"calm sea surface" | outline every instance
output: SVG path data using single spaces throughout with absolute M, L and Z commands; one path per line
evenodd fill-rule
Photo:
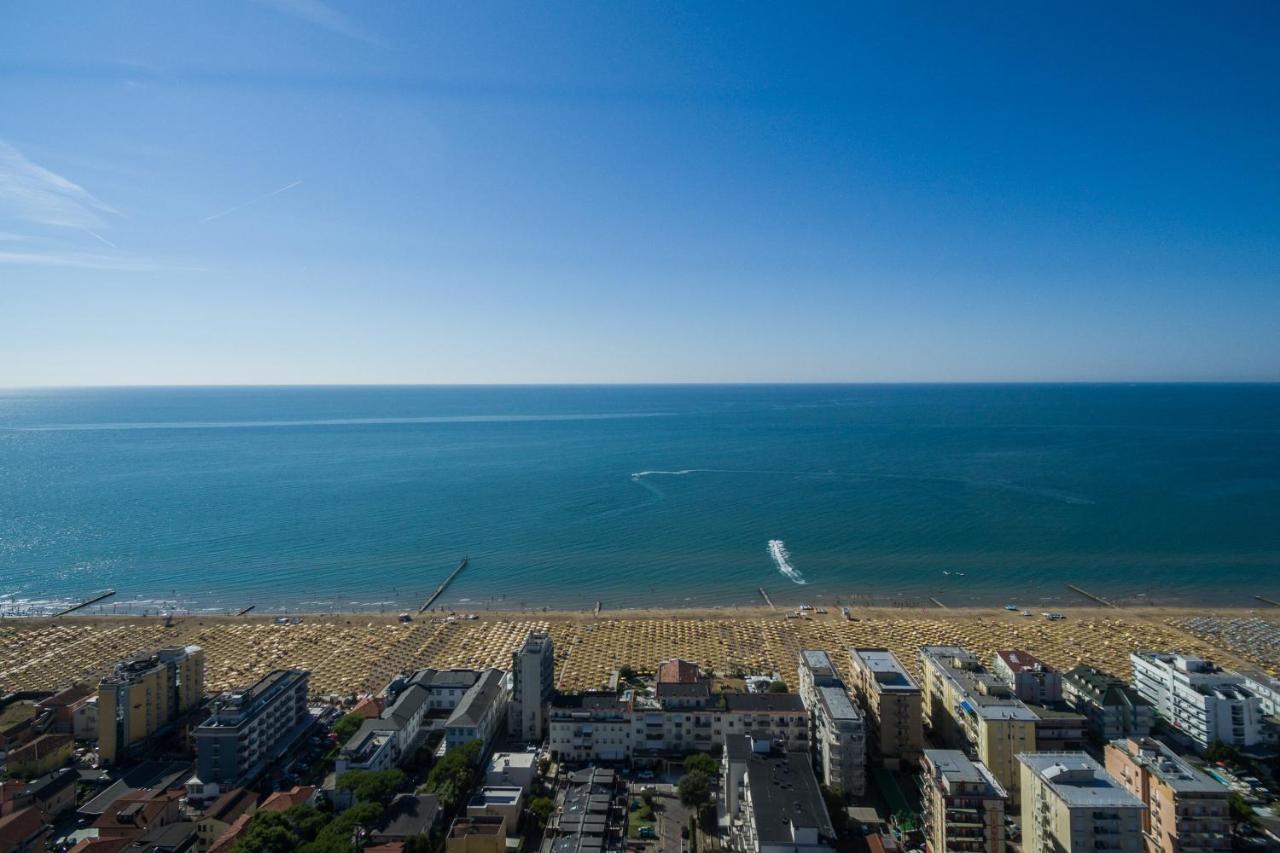
M 0 391 L 0 610 L 51 604 L 114 587 L 116 607 L 153 608 L 163 601 L 190 608 L 393 609 L 416 605 L 468 553 L 472 561 L 441 601 L 461 608 L 758 604 L 760 586 L 784 602 L 936 597 L 946 603 L 1079 604 L 1065 583 L 1126 599 L 1245 604 L 1254 592 L 1280 598 L 1280 386 L 790 386 L 217 388 Z

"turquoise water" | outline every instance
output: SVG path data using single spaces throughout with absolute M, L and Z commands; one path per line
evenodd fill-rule
M 462 608 L 757 604 L 761 585 L 779 602 L 941 599 L 948 604 L 1077 602 L 1065 583 L 1126 599 L 1247 604 L 1252 593 L 1280 596 L 1280 386 L 1259 385 L 1069 386 L 800 386 L 208 388 L 0 391 L 0 608 L 47 606 L 112 587 L 117 608 L 172 602 L 188 608 L 397 609 L 419 602 L 468 553 L 472 561 L 441 601 Z

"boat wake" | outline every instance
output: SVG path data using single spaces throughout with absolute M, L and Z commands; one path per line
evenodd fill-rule
M 768 552 L 781 573 L 796 584 L 803 585 L 807 583 L 802 574 L 790 564 L 790 555 L 783 541 L 777 539 L 768 541 Z

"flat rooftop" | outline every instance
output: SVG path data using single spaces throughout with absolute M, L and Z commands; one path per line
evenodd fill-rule
M 1151 773 L 1180 794 L 1226 797 L 1229 792 L 1225 786 L 1193 767 L 1160 741 L 1152 738 L 1135 738 L 1111 741 L 1111 745 L 1127 754 L 1138 764 L 1148 769 Z
M 1144 804 L 1122 787 L 1093 759 L 1082 753 L 1019 753 L 1017 758 L 1050 786 L 1057 795 L 1071 807 L 1144 808 Z
M 854 648 L 850 654 L 855 664 L 859 664 L 871 672 L 879 689 L 883 692 L 919 692 L 919 687 L 893 653 L 886 648 Z
M 861 720 L 862 716 L 843 687 L 833 686 L 818 686 L 816 690 L 819 701 L 833 720 Z

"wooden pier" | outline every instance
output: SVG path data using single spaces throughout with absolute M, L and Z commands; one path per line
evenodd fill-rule
M 462 559 L 457 567 L 450 574 L 435 590 L 421 607 L 418 612 L 420 614 L 426 612 L 454 579 L 454 578 L 466 568 L 469 563 L 469 556 L 462 558 Z
M 54 618 L 62 616 L 84 608 L 115 595 L 115 590 L 109 589 L 85 601 L 65 609 L 55 614 Z
M 776 609 L 776 607 L 763 587 L 759 587 L 758 590 L 760 594 L 771 609 Z
M 1091 593 L 1073 584 L 1065 584 L 1069 589 L 1095 602 L 1114 609 L 1118 609 L 1117 605 L 1102 597 Z
M 595 603 L 593 615 L 597 617 L 599 616 L 602 608 L 601 600 Z
M 1254 598 L 1270 606 L 1276 607 L 1280 607 L 1280 602 L 1261 595 L 1253 595 Z
M 944 609 L 948 609 L 947 606 L 940 601 L 936 598 L 931 597 L 927 599 L 939 608 Z
M 237 612 L 235 616 L 243 616 L 247 614 L 255 609 L 256 605 L 250 605 Z

